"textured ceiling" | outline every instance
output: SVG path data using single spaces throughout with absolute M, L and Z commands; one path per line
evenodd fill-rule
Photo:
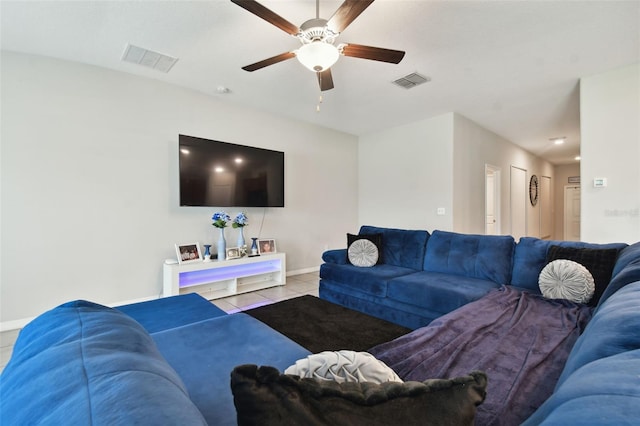
M 203 1 L 0 1 L 2 49 L 41 55 L 86 63 L 156 79 L 210 94 L 221 100 L 263 110 L 358 135 L 454 111 L 555 164 L 571 163 L 579 151 L 579 79 L 640 61 L 640 1 L 424 1 L 376 0 L 336 40 L 407 51 L 402 63 L 396 65 L 342 56 L 332 70 L 335 89 L 325 92 L 320 112 L 316 111 L 319 92 L 315 75 L 293 59 L 250 73 L 240 67 L 299 47 L 299 41 L 227 0 Z M 180 58 L 168 74 L 120 60 L 128 43 Z M 260 3 L 296 25 L 316 16 L 314 0 L 265 0 Z M 416 71 L 431 78 L 430 82 L 408 90 L 392 84 L 394 80 Z M 320 17 L 328 19 L 342 1 L 320 1 Z M 555 146 L 548 139 L 564 135 L 568 141 L 562 146 Z M 221 95 L 217 90 L 221 85 L 230 91 Z

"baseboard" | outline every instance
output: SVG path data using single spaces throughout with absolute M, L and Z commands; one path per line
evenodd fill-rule
M 317 267 L 306 268 L 295 270 L 290 270 L 286 272 L 286 276 L 291 276 L 298 275 L 315 272 L 319 272 L 320 266 L 315 266 Z

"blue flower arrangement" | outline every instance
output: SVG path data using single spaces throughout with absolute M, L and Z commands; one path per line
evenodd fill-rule
M 226 213 L 226 212 L 222 211 L 221 212 L 217 212 L 213 214 L 212 218 L 213 222 L 212 225 L 218 228 L 224 228 L 227 226 L 227 222 L 231 220 L 230 216 Z
M 241 228 L 247 225 L 248 225 L 248 218 L 244 212 L 241 212 L 237 214 L 233 220 L 232 227 L 235 228 Z

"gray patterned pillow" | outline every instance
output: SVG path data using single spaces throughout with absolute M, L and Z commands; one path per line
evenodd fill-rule
M 373 266 L 377 263 L 379 254 L 378 249 L 374 243 L 367 239 L 356 239 L 348 248 L 348 257 L 351 264 L 360 267 L 369 267 Z
M 593 296 L 595 289 L 594 279 L 589 270 L 582 265 L 576 262 L 564 259 L 558 259 L 549 263 L 544 267 L 539 276 L 539 287 L 544 297 L 552 299 L 566 299 L 578 303 L 588 303 Z

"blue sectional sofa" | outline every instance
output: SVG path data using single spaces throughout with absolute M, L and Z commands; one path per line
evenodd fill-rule
M 464 234 L 436 230 L 432 233 L 422 230 L 407 230 L 362 226 L 358 235 L 382 235 L 381 255 L 382 263 L 370 268 L 357 267 L 348 262 L 346 249 L 329 250 L 322 254 L 324 262 L 320 269 L 320 298 L 414 329 L 428 324 L 433 320 L 481 297 L 503 285 L 510 285 L 539 294 L 538 276 L 545 265 L 549 246 L 589 249 L 606 249 L 621 250 L 628 246 L 623 243 L 599 244 L 545 240 L 528 237 L 521 238 L 517 245 L 512 236 L 495 236 Z
M 69 302 L 42 314 L 23 329 L 15 345 L 11 359 L 0 377 L 0 421 L 3 425 L 68 424 L 236 425 L 237 419 L 229 377 L 236 366 L 250 364 L 276 367 L 263 379 L 265 384 L 277 380 L 273 375 L 311 354 L 308 350 L 250 316 L 242 313 L 228 315 L 198 295 L 190 294 L 112 308 L 85 301 Z M 438 231 L 411 231 L 364 226 L 360 234 L 382 233 L 382 263 L 365 269 L 347 264 L 345 250 L 326 251 L 321 269 L 320 297 L 417 329 L 468 304 L 497 289 L 513 287 L 528 292 L 537 293 L 537 275 L 547 261 L 552 246 L 616 249 L 616 259 L 609 283 L 600 296 L 591 319 L 570 352 L 551 396 L 525 421 L 525 425 L 626 425 L 640 424 L 640 243 L 603 245 L 546 241 L 525 237 L 516 243 L 511 237 L 467 235 Z M 358 411 L 359 424 L 374 424 Z M 472 382 L 467 379 L 448 382 L 447 386 Z M 409 401 L 400 409 L 416 408 L 415 401 Z M 276 383 L 289 386 L 297 382 L 283 379 Z M 403 390 L 425 389 L 411 383 Z M 398 394 L 399 384 L 385 387 Z M 414 424 L 423 424 L 424 416 L 418 415 Z M 444 380 L 428 385 L 442 388 Z M 396 418 L 391 407 L 386 419 Z M 286 419 L 281 422 L 271 420 L 268 424 L 287 424 Z M 335 387 L 328 389 L 333 398 L 337 395 Z M 377 418 L 378 424 L 385 424 L 385 418 Z M 499 348 L 502 352 L 511 350 L 510 346 Z M 493 373 L 487 372 L 489 385 Z
M 69 302 L 42 314 L 22 330 L 14 348 L 11 359 L 0 377 L 0 424 L 5 425 L 34 425 L 39 424 L 62 425 L 236 425 L 236 412 L 229 383 L 231 372 L 236 365 L 251 363 L 270 365 L 283 370 L 310 352 L 254 318 L 242 313 L 228 315 L 197 294 L 189 294 L 125 306 L 115 309 L 85 301 Z
M 584 249 L 584 253 L 616 251 L 616 255 L 611 277 L 600 290 L 596 289 L 597 302 L 593 308 L 592 318 L 570 352 L 552 395 L 523 423 L 527 426 L 542 425 L 640 425 L 640 242 L 630 245 L 622 243 L 602 244 L 544 240 L 528 237 L 522 238 L 516 243 L 510 236 L 492 236 L 470 235 L 439 231 L 429 232 L 362 226 L 359 235 L 382 234 L 381 263 L 371 267 L 360 267 L 348 264 L 346 248 L 324 252 L 320 273 L 320 298 L 416 329 L 505 285 L 539 295 L 538 277 L 547 262 L 551 247 Z M 398 243 L 411 241 L 412 246 Z

